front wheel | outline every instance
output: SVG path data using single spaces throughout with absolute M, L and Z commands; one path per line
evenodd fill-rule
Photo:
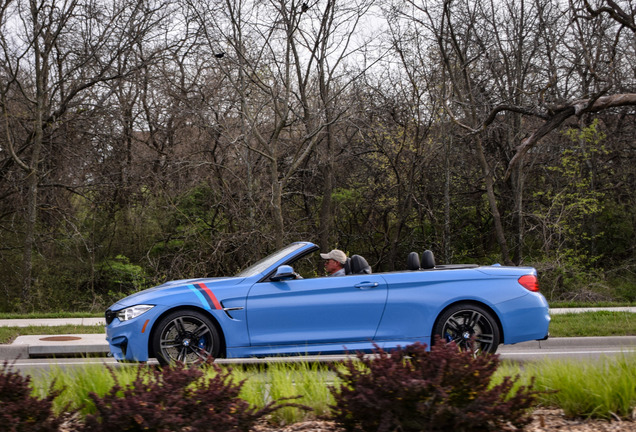
M 192 364 L 204 362 L 211 358 L 216 358 L 220 351 L 220 339 L 216 328 L 209 318 L 200 312 L 188 310 L 180 310 L 168 314 L 158 322 L 153 338 L 153 349 L 158 362 L 164 366 L 171 363 L 178 362 L 186 364 Z
M 477 305 L 469 304 L 458 304 L 445 311 L 438 319 L 435 327 L 433 337 L 438 336 L 447 343 L 455 342 L 458 347 L 463 350 L 471 350 L 476 353 L 486 352 L 489 353 L 495 353 L 500 342 L 500 335 L 499 328 L 495 319 L 490 312 Z

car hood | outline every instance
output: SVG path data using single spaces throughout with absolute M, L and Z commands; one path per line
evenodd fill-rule
M 217 278 L 206 278 L 186 279 L 170 281 L 158 286 L 135 293 L 120 300 L 112 305 L 109 309 L 115 311 L 130 306 L 142 304 L 154 304 L 161 303 L 161 298 L 168 298 L 187 290 L 189 285 L 200 284 L 205 284 L 208 288 L 217 290 L 220 288 L 231 287 L 236 285 L 241 282 L 244 278 L 240 277 L 221 277 Z

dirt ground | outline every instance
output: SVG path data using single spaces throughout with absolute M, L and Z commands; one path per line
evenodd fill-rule
M 536 409 L 533 414 L 533 421 L 523 429 L 523 432 L 546 432 L 550 431 L 571 432 L 636 432 L 636 409 L 633 415 L 633 421 L 628 421 L 614 420 L 610 421 L 577 419 L 567 419 L 561 410 L 551 409 Z M 264 426 L 258 426 L 253 429 L 253 432 L 343 432 L 343 430 L 336 427 L 333 422 L 319 421 L 311 421 L 294 424 L 284 427 L 275 428 Z
M 562 410 L 552 409 L 536 409 L 533 414 L 533 421 L 519 432 L 550 432 L 554 431 L 565 432 L 636 432 L 636 408 L 632 416 L 632 421 L 617 420 L 607 421 L 599 420 L 569 419 L 565 417 Z M 345 432 L 339 428 L 333 422 L 327 421 L 308 421 L 293 424 L 288 426 L 280 427 L 274 427 L 263 424 L 254 427 L 250 432 Z M 77 424 L 77 418 L 75 417 L 59 429 L 63 432 L 76 430 L 73 426 Z

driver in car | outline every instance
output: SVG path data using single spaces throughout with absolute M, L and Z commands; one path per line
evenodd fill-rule
M 347 256 L 342 250 L 335 249 L 327 253 L 321 253 L 320 255 L 323 260 L 325 260 L 324 267 L 329 276 L 344 276 L 345 274 L 344 264 L 345 264 L 347 260 Z

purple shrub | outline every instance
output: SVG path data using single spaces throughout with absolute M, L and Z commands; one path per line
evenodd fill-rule
M 116 384 L 106 395 L 100 397 L 94 393 L 90 395 L 95 404 L 97 411 L 95 415 L 88 415 L 84 424 L 80 430 L 88 432 L 115 431 L 179 431 L 186 430 L 190 432 L 204 431 L 211 432 L 238 431 L 249 431 L 255 422 L 270 413 L 285 406 L 299 406 L 294 404 L 275 401 L 260 409 L 253 408 L 239 396 L 244 381 L 236 383 L 232 379 L 230 370 L 223 371 L 218 365 L 211 364 L 216 373 L 212 378 L 204 379 L 202 370 L 198 367 L 187 367 L 179 364 L 175 366 L 162 369 L 140 367 L 135 380 L 123 388 L 115 378 Z
M 53 389 L 54 383 L 52 383 L 48 391 L 48 395 L 43 399 L 39 399 L 33 396 L 29 376 L 24 377 L 12 370 L 12 366 L 5 361 L 0 372 L 0 430 L 10 432 L 42 432 L 57 431 L 65 418 L 55 416 L 52 409 L 53 401 L 61 391 Z
M 373 356 L 358 355 L 359 362 L 349 361 L 345 363 L 345 371 L 334 369 L 342 381 L 340 386 L 331 388 L 336 403 L 333 407 L 333 419 L 348 431 L 380 432 L 389 431 L 465 431 L 508 430 L 528 424 L 531 418 L 528 412 L 540 393 L 522 385 L 514 392 L 513 388 L 518 378 L 505 377 L 501 383 L 495 386 L 490 385 L 491 379 L 499 364 L 499 358 L 495 355 L 474 356 L 470 351 L 461 351 L 455 345 L 438 342 L 428 352 L 425 345 L 419 343 L 388 353 L 378 348 Z

